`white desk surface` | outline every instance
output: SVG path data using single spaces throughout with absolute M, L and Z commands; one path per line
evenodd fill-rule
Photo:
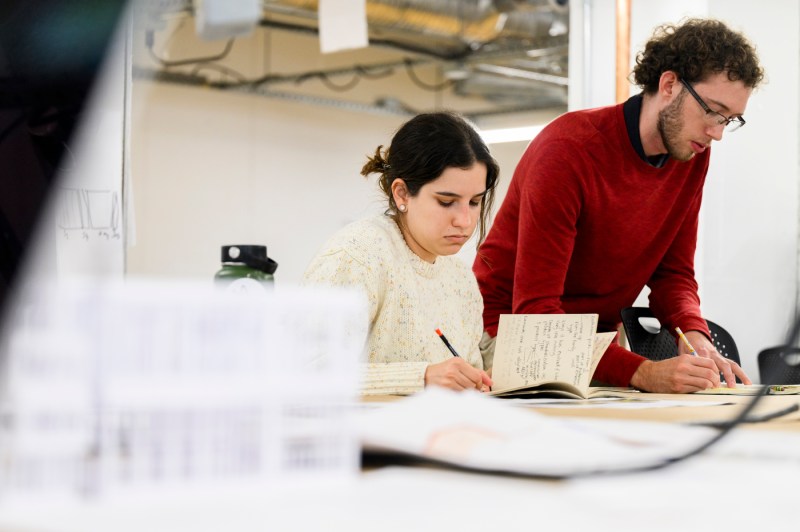
M 737 430 L 703 455 L 664 469 L 641 473 L 558 481 L 483 475 L 429 467 L 387 467 L 363 472 L 350 481 L 332 486 L 306 482 L 299 485 L 232 487 L 221 486 L 203 491 L 151 492 L 114 501 L 39 505 L 35 503 L 0 505 L 0 532 L 51 532 L 272 531 L 343 531 L 476 530 L 544 530 L 548 529 L 598 531 L 638 530 L 671 532 L 714 529 L 735 530 L 771 529 L 796 530 L 800 522 L 798 481 L 800 476 L 800 422 L 777 420 L 768 424 L 770 430 Z M 664 416 L 659 410 L 635 411 L 637 416 Z M 598 417 L 595 409 L 585 415 Z M 599 417 L 614 415 L 603 411 Z

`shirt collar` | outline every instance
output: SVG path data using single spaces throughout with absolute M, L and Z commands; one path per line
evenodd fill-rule
M 641 159 L 653 167 L 660 168 L 664 166 L 669 158 L 669 154 L 660 154 L 650 157 L 645 155 L 641 139 L 639 125 L 639 121 L 643 99 L 642 92 L 629 98 L 623 105 L 623 112 L 627 131 L 629 139 L 634 149 Z

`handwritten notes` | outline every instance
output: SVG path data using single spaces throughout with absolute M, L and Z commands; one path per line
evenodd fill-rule
M 555 384 L 580 397 L 585 396 L 597 364 L 616 333 L 595 334 L 598 316 L 594 314 L 568 315 L 548 315 L 501 315 L 498 332 L 493 371 L 494 393 L 499 394 L 550 384 Z

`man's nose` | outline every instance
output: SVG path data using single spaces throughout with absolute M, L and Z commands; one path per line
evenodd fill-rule
M 722 139 L 724 131 L 726 124 L 718 124 L 716 125 L 707 127 L 706 130 L 707 134 L 714 140 L 719 141 Z

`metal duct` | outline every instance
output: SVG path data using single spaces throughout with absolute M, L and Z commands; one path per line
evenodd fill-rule
M 366 6 L 370 36 L 379 39 L 397 39 L 405 43 L 413 43 L 434 53 L 446 55 L 477 50 L 489 43 L 514 40 L 526 42 L 554 37 L 566 33 L 568 12 L 565 0 L 368 0 Z M 264 3 L 265 24 L 269 25 L 270 20 L 281 23 L 295 23 L 303 27 L 316 28 L 318 2 L 314 0 L 273 0 Z
M 244 82 L 236 89 L 253 91 L 269 95 L 292 95 L 293 87 L 308 80 L 337 77 L 351 80 L 371 70 L 404 69 L 414 64 L 427 69 L 437 63 L 447 82 L 430 85 L 446 88 L 459 96 L 473 98 L 492 104 L 486 112 L 506 112 L 515 109 L 567 106 L 568 0 L 365 0 L 370 46 L 388 48 L 401 54 L 375 65 L 338 66 L 327 70 L 315 68 L 312 72 L 270 72 L 251 82 Z M 318 29 L 318 0 L 265 0 L 262 4 L 261 26 L 285 30 L 317 33 Z M 173 8 L 167 11 L 191 11 L 192 0 L 171 0 Z M 297 91 L 297 97 L 328 101 L 325 93 L 310 95 Z M 375 104 L 384 112 L 388 106 Z M 226 85 L 223 80 L 216 88 Z M 157 3 L 164 0 L 148 0 Z

